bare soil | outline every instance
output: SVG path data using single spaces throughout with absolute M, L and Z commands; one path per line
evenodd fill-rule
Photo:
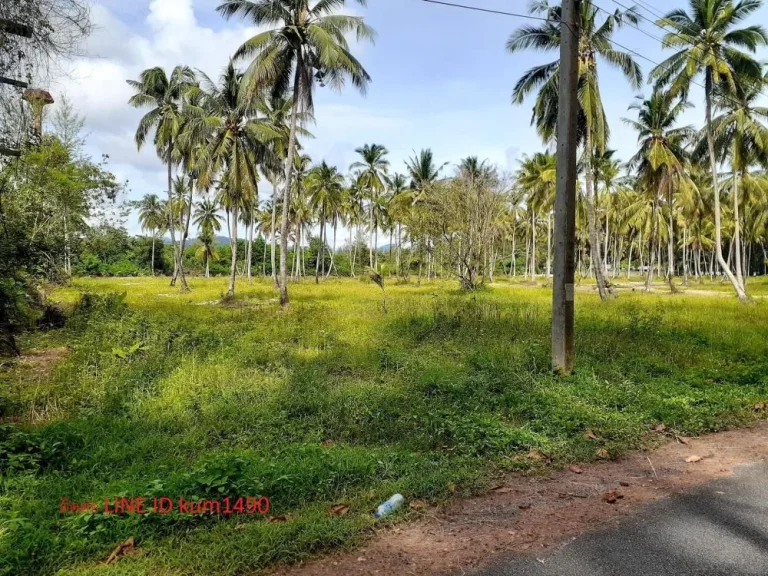
M 461 574 L 509 553 L 535 553 L 552 547 L 565 546 L 575 535 L 617 524 L 645 503 L 664 498 L 719 477 L 730 475 L 736 465 L 768 459 L 768 421 L 754 427 L 715 434 L 693 439 L 671 437 L 669 442 L 655 450 L 633 453 L 617 461 L 572 467 L 554 471 L 547 477 L 534 478 L 522 475 L 511 475 L 484 496 L 450 504 L 441 508 L 426 508 L 417 522 L 382 529 L 364 546 L 352 551 L 342 552 L 289 567 L 280 567 L 275 573 L 291 576 L 384 575 L 431 575 L 451 573 Z

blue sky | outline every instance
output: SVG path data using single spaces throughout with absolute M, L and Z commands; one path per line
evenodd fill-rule
M 503 170 L 514 170 L 521 155 L 535 152 L 543 147 L 530 124 L 531 101 L 513 107 L 510 94 L 517 78 L 530 66 L 553 59 L 553 55 L 526 53 L 510 55 L 504 50 L 507 38 L 524 20 L 425 3 L 420 0 L 369 0 L 366 9 L 351 1 L 343 12 L 363 15 L 378 34 L 376 45 L 361 45 L 354 48 L 374 80 L 365 98 L 351 88 L 340 94 L 326 89 L 317 92 L 316 126 L 310 127 L 316 138 L 305 144 L 314 161 L 326 160 L 345 171 L 355 159 L 354 149 L 365 143 L 378 143 L 389 147 L 393 171 L 404 171 L 404 160 L 421 148 L 432 148 L 437 161 L 454 163 L 470 154 L 486 158 Z M 66 94 L 87 120 L 88 150 L 94 157 L 109 153 L 113 172 L 130 182 L 131 198 L 165 191 L 163 166 L 150 148 L 138 153 L 132 138 L 141 113 L 126 106 L 130 91 L 125 81 L 149 66 L 187 64 L 215 77 L 236 47 L 257 31 L 240 20 L 225 21 L 214 12 L 219 0 L 97 0 L 93 13 L 97 28 L 85 47 L 86 56 L 73 62 L 67 76 L 51 88 L 55 95 Z M 611 145 L 624 160 L 633 154 L 636 137 L 619 119 L 633 114 L 626 109 L 636 93 L 617 72 L 603 66 L 601 88 L 612 131 Z M 665 56 L 659 43 L 629 26 L 614 39 L 657 63 Z M 497 10 L 526 13 L 527 0 L 455 0 L 460 3 Z M 685 0 L 644 0 L 645 5 L 658 12 L 685 5 Z M 688 112 L 684 122 L 698 124 L 704 112 L 701 107 Z M 595 0 L 600 7 L 612 11 L 619 7 L 615 0 Z M 658 37 L 662 31 L 645 21 L 640 27 Z M 765 21 L 768 11 L 764 6 L 750 23 Z M 636 57 L 645 74 L 654 64 Z M 127 224 L 132 233 L 140 232 L 133 216 Z M 262 198 L 271 193 L 268 183 L 263 183 Z M 652 13 L 641 7 L 641 13 L 652 20 Z

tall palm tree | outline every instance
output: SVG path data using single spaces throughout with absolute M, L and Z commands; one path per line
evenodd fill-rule
M 176 143 L 183 125 L 182 107 L 184 96 L 196 85 L 195 73 L 189 67 L 176 66 L 169 77 L 162 68 L 158 67 L 145 70 L 140 74 L 138 81 L 128 79 L 127 83 L 134 89 L 135 93 L 129 100 L 129 105 L 136 108 L 152 108 L 140 121 L 135 136 L 137 147 L 141 149 L 150 133 L 154 130 L 154 142 L 158 155 L 167 163 L 168 203 L 168 214 L 174 214 L 172 180 Z M 183 262 L 180 247 L 176 242 L 174 226 L 169 226 L 175 259 L 176 268 L 181 278 L 181 291 L 187 291 L 188 287 L 183 270 Z
M 417 155 L 414 151 L 414 156 L 410 158 L 406 161 L 406 169 L 411 180 L 410 187 L 416 190 L 422 190 L 430 184 L 435 182 L 443 168 L 448 164 L 447 162 L 438 167 L 435 165 L 433 153 L 431 149 L 423 149 Z
M 195 204 L 193 223 L 197 226 L 200 231 L 209 230 L 218 233 L 221 229 L 221 218 L 218 205 L 213 201 L 209 199 L 205 199 Z
M 686 171 L 687 155 L 685 151 L 686 144 L 693 134 L 693 128 L 689 126 L 681 127 L 676 126 L 679 117 L 688 105 L 670 92 L 655 90 L 649 99 L 639 98 L 630 106 L 629 110 L 636 110 L 638 114 L 637 120 L 624 119 L 625 123 L 634 128 L 638 133 L 639 151 L 629 160 L 629 167 L 637 172 L 639 184 L 647 191 L 653 202 L 652 215 L 652 229 L 650 237 L 650 259 L 645 288 L 650 290 L 658 233 L 658 210 L 660 200 L 666 196 L 671 207 L 672 191 L 675 187 L 680 188 L 692 185 Z M 670 275 L 670 287 L 674 289 Z
M 355 33 L 358 40 L 374 40 L 374 31 L 364 23 L 363 18 L 334 14 L 336 10 L 346 5 L 346 0 L 227 0 L 216 9 L 227 18 L 239 15 L 248 19 L 256 26 L 275 26 L 275 28 L 258 34 L 244 43 L 235 54 L 236 59 L 253 58 L 246 73 L 246 84 L 251 95 L 265 85 L 273 86 L 273 94 L 284 94 L 293 83 L 293 108 L 291 113 L 289 142 L 286 155 L 283 188 L 283 209 L 281 225 L 280 292 L 281 305 L 288 306 L 287 265 L 288 221 L 295 146 L 299 111 L 313 112 L 313 94 L 316 82 L 341 90 L 348 78 L 363 94 L 371 78 L 362 65 L 350 52 L 345 34 Z M 358 4 L 365 5 L 365 0 L 357 0 Z
M 517 174 L 518 183 L 526 193 L 526 203 L 529 214 L 531 229 L 531 252 L 530 267 L 532 279 L 536 278 L 536 222 L 542 211 L 549 211 L 554 201 L 554 194 L 556 182 L 556 167 L 554 155 L 548 152 L 535 153 L 532 157 L 525 156 L 520 162 L 520 168 Z
M 384 191 L 389 167 L 389 161 L 386 157 L 389 153 L 385 146 L 374 144 L 366 144 L 354 151 L 361 156 L 361 160 L 354 163 L 350 166 L 350 170 L 359 170 L 359 186 L 368 193 L 369 207 L 370 243 L 369 250 L 369 266 L 378 271 L 378 258 L 377 235 L 379 223 L 375 216 L 375 208 L 379 203 L 379 195 Z M 377 255 L 374 263 L 374 251 Z
M 740 197 L 750 190 L 760 190 L 760 179 L 755 179 L 748 171 L 753 164 L 768 165 L 768 129 L 763 123 L 768 117 L 768 108 L 757 104 L 758 98 L 762 96 L 762 90 L 767 82 L 762 78 L 758 82 L 745 81 L 738 84 L 733 92 L 722 94 L 716 101 L 715 110 L 722 112 L 712 120 L 712 129 L 718 162 L 730 158 L 733 173 L 729 183 L 732 200 L 734 228 L 732 240 L 734 249 L 735 271 L 736 278 L 745 294 L 747 293 L 742 263 L 746 255 L 742 255 L 741 233 Z M 701 144 L 696 151 L 701 151 Z
M 152 235 L 152 241 L 151 264 L 152 275 L 155 276 L 155 245 L 158 232 L 166 230 L 166 224 L 165 207 L 156 194 L 144 195 L 138 206 L 139 210 L 138 216 L 140 225 L 144 231 L 150 231 Z
M 293 98 L 287 98 L 282 94 L 273 94 L 270 98 L 259 99 L 257 104 L 258 112 L 266 118 L 272 128 L 280 134 L 280 138 L 276 138 L 272 143 L 274 151 L 280 161 L 285 162 L 287 155 L 291 129 L 290 124 L 291 114 L 293 107 Z M 277 208 L 280 203 L 277 199 L 278 191 L 278 184 L 282 179 L 281 166 L 277 166 L 274 170 L 261 169 L 273 187 L 272 215 L 270 251 L 273 283 L 275 289 L 279 289 L 276 261 L 276 250 Z M 309 112 L 299 110 L 297 114 L 295 153 L 294 165 L 299 161 L 301 146 L 298 140 L 299 136 L 303 137 L 314 138 L 313 134 L 304 128 L 305 124 L 315 120 Z M 294 170 L 294 178 L 296 178 L 296 170 Z
M 408 183 L 406 176 L 397 172 L 389 181 L 389 186 L 391 193 L 388 203 L 387 210 L 391 220 L 393 228 L 396 228 L 396 263 L 395 265 L 396 273 L 399 277 L 401 268 L 401 255 L 402 233 L 401 227 L 404 219 L 404 213 L 410 209 L 410 198 L 406 197 L 406 191 Z
M 638 14 L 634 6 L 624 11 L 617 11 L 600 18 L 600 8 L 591 0 L 582 0 L 580 7 L 579 69 L 578 87 L 579 115 L 579 133 L 583 151 L 583 164 L 586 187 L 586 204 L 590 246 L 599 293 L 603 300 L 609 297 L 608 285 L 600 253 L 600 235 L 597 221 L 592 158 L 594 153 L 603 151 L 609 140 L 609 129 L 603 106 L 598 75 L 598 63 L 602 61 L 619 70 L 634 88 L 639 88 L 642 81 L 641 69 L 629 53 L 615 49 L 611 41 L 615 32 L 626 23 L 637 24 Z M 514 87 L 513 102 L 519 104 L 532 92 L 538 89 L 532 120 L 543 140 L 547 142 L 554 140 L 556 131 L 560 65 L 559 60 L 533 67 L 522 75 Z M 559 6 L 550 6 L 547 0 L 542 0 L 531 5 L 531 12 L 546 15 L 547 21 L 539 25 L 526 25 L 513 32 L 507 43 L 507 50 L 511 53 L 532 49 L 550 52 L 559 51 L 561 35 L 561 10 Z
M 762 27 L 758 25 L 736 28 L 740 23 L 761 6 L 761 0 L 689 0 L 689 12 L 679 8 L 670 12 L 657 23 L 673 30 L 663 36 L 663 45 L 672 48 L 676 52 L 651 72 L 651 78 L 660 86 L 667 86 L 672 93 L 686 98 L 696 78 L 703 75 L 704 79 L 705 113 L 705 129 L 714 197 L 715 239 L 715 255 L 722 271 L 727 276 L 740 300 L 748 300 L 746 292 L 723 257 L 722 246 L 722 226 L 715 138 L 712 116 L 715 93 L 717 87 L 732 95 L 739 84 L 760 81 L 762 74 L 762 66 L 748 53 L 754 53 L 757 47 L 768 43 L 768 37 Z
M 316 267 L 315 280 L 318 284 L 322 261 L 323 273 L 325 273 L 324 262 L 325 235 L 326 223 L 331 219 L 343 202 L 344 178 L 338 171 L 336 167 L 331 167 L 324 161 L 310 171 L 307 176 L 306 186 L 309 193 L 310 202 L 318 215 L 320 223 L 320 247 Z
M 232 60 L 223 71 L 218 86 L 201 72 L 201 83 L 206 95 L 200 109 L 185 135 L 197 139 L 205 139 L 208 143 L 199 158 L 199 186 L 203 189 L 211 188 L 216 178 L 220 180 L 223 202 L 231 214 L 230 222 L 231 250 L 230 276 L 227 297 L 234 298 L 237 266 L 237 242 L 238 216 L 241 209 L 258 203 L 259 165 L 275 166 L 277 160 L 270 144 L 279 135 L 266 120 L 256 118 L 256 96 L 246 92 L 247 85 L 243 80 L 243 74 L 235 68 Z

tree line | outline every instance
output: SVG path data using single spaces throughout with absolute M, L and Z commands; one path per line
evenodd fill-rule
M 237 244 L 238 223 L 245 225 L 248 250 L 242 272 L 250 279 L 254 233 L 269 244 L 270 270 L 283 303 L 287 303 L 287 276 L 306 276 L 306 247 L 317 229 L 320 254 L 314 258 L 316 280 L 337 272 L 337 233 L 340 226 L 350 233 L 341 250 L 347 253 L 347 273 L 354 276 L 366 266 L 378 272 L 382 263 L 392 275 L 408 276 L 417 262 L 419 277 L 453 276 L 470 289 L 500 273 L 533 277 L 550 274 L 555 167 L 552 151 L 556 137 L 558 60 L 531 68 L 514 85 L 513 102 L 520 104 L 533 95 L 533 122 L 546 150 L 522 158 L 514 174 L 506 174 L 473 156 L 463 159 L 451 170 L 437 163 L 429 149 L 413 154 L 400 173 L 391 167 L 386 146 L 368 143 L 356 150 L 359 160 L 347 168 L 314 163 L 301 148 L 313 119 L 313 94 L 317 86 L 343 87 L 347 80 L 363 92 L 371 78 L 349 50 L 347 34 L 372 41 L 375 33 L 359 18 L 334 13 L 344 2 L 293 0 L 231 1 L 217 8 L 226 18 L 245 17 L 254 25 L 274 27 L 248 40 L 233 56 L 217 83 L 187 67 L 177 67 L 167 76 L 162 69 L 146 70 L 135 83 L 131 105 L 150 108 L 136 132 L 140 147 L 153 129 L 157 151 L 168 165 L 168 199 L 146 196 L 140 207 L 141 226 L 155 237 L 169 231 L 176 253 L 175 275 L 186 288 L 182 259 L 192 223 L 196 226 L 205 264 L 213 257 L 214 234 L 226 225 L 231 242 Z M 741 299 L 747 299 L 747 277 L 765 271 L 768 135 L 764 122 L 768 111 L 756 103 L 767 81 L 764 69 L 751 54 L 768 40 L 760 25 L 737 26 L 762 4 L 757 0 L 690 0 L 688 10 L 675 10 L 655 22 L 666 31 L 662 46 L 675 52 L 647 75 L 653 91 L 630 104 L 624 122 L 638 133 L 637 152 L 623 163 L 609 147 L 610 127 L 601 99 L 599 72 L 605 66 L 617 67 L 633 88 L 640 89 L 645 78 L 631 51 L 620 50 L 612 37 L 625 26 L 638 26 L 644 18 L 636 6 L 608 13 L 590 0 L 581 2 L 580 22 L 578 267 L 584 277 L 594 276 L 601 298 L 609 298 L 619 274 L 643 273 L 648 290 L 655 275 L 664 277 L 673 291 L 675 278 L 724 276 Z M 521 26 L 508 38 L 507 49 L 511 54 L 526 50 L 558 51 L 560 40 L 560 7 L 541 0 L 530 7 L 543 24 Z M 704 89 L 704 129 L 680 125 L 680 115 L 691 106 L 690 91 L 699 84 Z M 234 295 L 237 263 L 237 251 L 231 251 L 229 295 Z M 275 192 L 270 199 L 258 198 L 260 180 L 269 180 Z M 385 254 L 380 254 L 379 234 L 391 237 Z

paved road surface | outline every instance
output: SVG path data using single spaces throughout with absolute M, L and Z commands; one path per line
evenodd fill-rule
M 545 553 L 511 557 L 494 566 L 483 568 L 474 576 L 768 576 L 768 462 L 738 468 L 735 477 L 717 480 L 673 498 L 651 504 L 617 528 L 583 535 L 556 550 Z

